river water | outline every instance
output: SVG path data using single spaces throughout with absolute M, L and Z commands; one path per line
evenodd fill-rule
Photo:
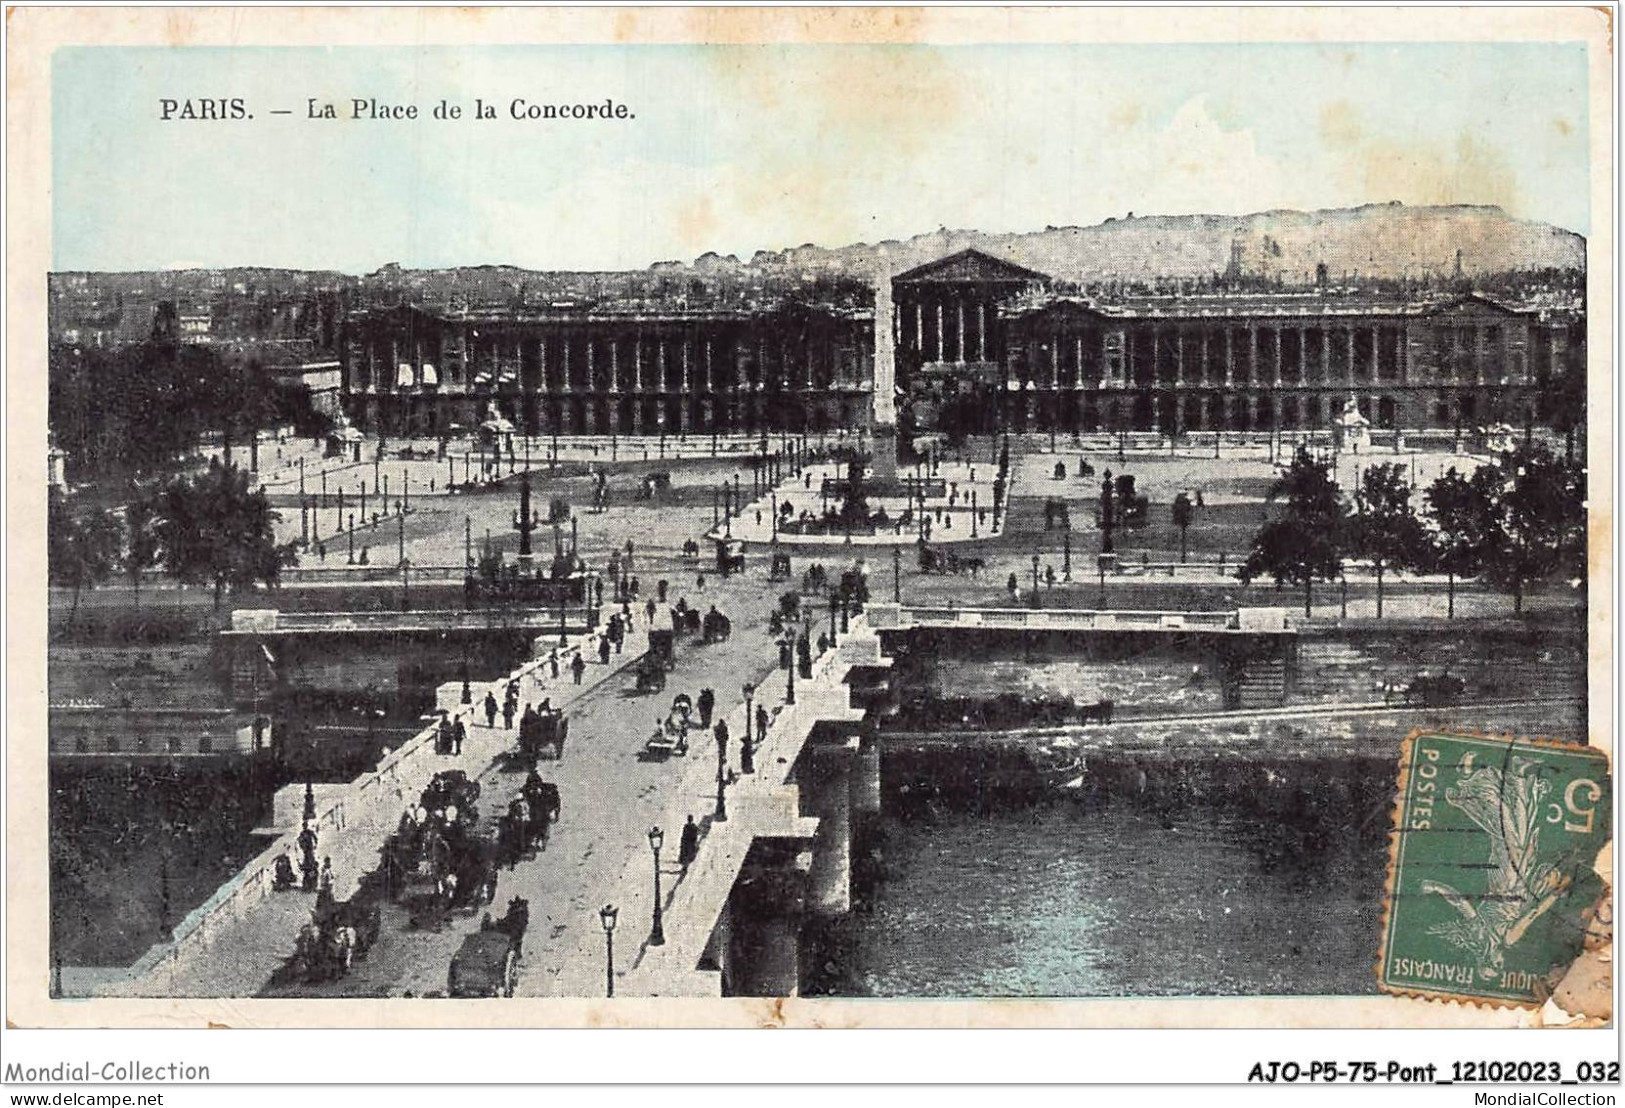
M 858 908 L 815 946 L 812 991 L 844 996 L 1039 997 L 1372 993 L 1386 855 L 1387 796 L 1393 782 L 1393 762 L 1349 759 L 1216 770 L 1188 766 L 1152 768 L 1149 779 L 1073 793 L 1041 787 L 968 795 L 963 789 L 922 787 L 919 776 L 888 793 L 886 807 L 861 848 Z

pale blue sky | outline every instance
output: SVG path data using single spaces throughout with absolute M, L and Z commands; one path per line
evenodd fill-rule
M 1345 206 L 1366 202 L 1485 203 L 1586 234 L 1589 206 L 1584 45 L 1325 45 L 1224 46 L 754 47 L 638 46 L 455 48 L 69 48 L 53 64 L 54 269 L 123 269 L 250 264 L 366 272 L 392 260 L 408 266 L 505 263 L 548 269 L 641 267 L 659 259 L 910 236 L 944 226 L 1009 232 L 1097 222 L 1109 216 Z M 460 122 L 306 122 L 304 101 L 372 96 L 429 110 L 442 96 L 464 105 Z M 637 115 L 626 122 L 513 122 L 506 110 L 516 95 L 536 102 L 624 100 Z M 255 119 L 225 123 L 160 122 L 158 100 L 242 96 Z M 470 121 L 475 96 L 498 105 L 497 121 Z

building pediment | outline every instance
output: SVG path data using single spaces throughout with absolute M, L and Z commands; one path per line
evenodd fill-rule
M 1048 283 L 1050 279 L 1047 275 L 1003 260 L 975 249 L 968 249 L 916 267 L 894 277 L 894 283 L 931 284 L 1004 283 L 1009 284 Z
M 1522 317 L 1530 313 L 1509 307 L 1481 294 L 1469 293 L 1454 300 L 1437 305 L 1425 311 L 1423 315 L 1431 319 L 1442 320 L 1459 319 L 1463 320 L 1492 318 L 1499 319 Z

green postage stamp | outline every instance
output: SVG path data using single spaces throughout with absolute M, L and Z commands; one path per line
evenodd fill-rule
M 1550 993 L 1549 975 L 1565 968 L 1582 950 L 1586 915 L 1605 887 L 1593 864 L 1610 836 L 1612 791 L 1607 755 L 1597 748 L 1506 737 L 1417 731 L 1406 740 L 1401 759 L 1380 956 L 1377 964 L 1378 986 L 1385 992 L 1538 1007 Z

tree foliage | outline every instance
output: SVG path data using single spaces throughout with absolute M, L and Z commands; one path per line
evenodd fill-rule
M 119 563 L 121 536 L 118 519 L 109 509 L 96 507 L 74 510 L 62 495 L 52 492 L 48 508 L 48 576 L 52 584 L 71 589 L 73 594 L 70 621 L 75 618 L 82 590 L 95 587 L 111 578 Z
M 1239 573 L 1244 581 L 1267 575 L 1279 585 L 1287 582 L 1304 585 L 1306 616 L 1312 609 L 1312 581 L 1335 579 L 1340 571 L 1347 524 L 1347 507 L 1327 465 L 1314 460 L 1301 446 L 1289 468 L 1271 485 L 1267 499 L 1285 504 L 1285 515 L 1265 523 L 1254 537 L 1253 546 Z
M 211 585 L 217 608 L 226 587 L 245 588 L 260 582 L 272 587 L 278 582 L 280 567 L 290 559 L 291 544 L 280 548 L 275 542 L 274 522 L 277 517 L 262 490 L 250 490 L 247 471 L 214 462 L 199 476 L 176 476 L 157 493 L 153 506 L 159 562 L 177 580 Z
M 1426 532 L 1411 505 L 1412 489 L 1404 479 L 1401 467 L 1393 463 L 1369 466 L 1363 473 L 1356 494 L 1356 511 L 1348 520 L 1348 545 L 1352 553 L 1370 560 L 1375 571 L 1377 587 L 1377 616 L 1382 617 L 1384 598 L 1383 588 L 1385 571 L 1422 568 L 1428 561 L 1429 545 Z

